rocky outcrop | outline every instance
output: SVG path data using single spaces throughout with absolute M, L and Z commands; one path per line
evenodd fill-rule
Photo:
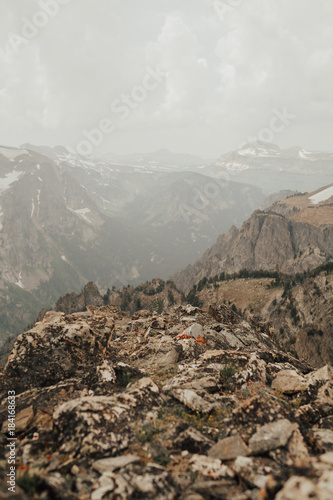
M 328 498 L 333 486 L 332 434 L 333 396 L 332 368 L 328 366 L 316 371 L 309 365 L 281 351 L 263 330 L 257 329 L 225 307 L 213 307 L 203 310 L 190 306 L 174 306 L 159 316 L 143 309 L 130 317 L 111 306 L 103 306 L 91 311 L 69 314 L 50 312 L 31 330 L 19 336 L 2 375 L 0 412 L 1 438 L 1 489 L 6 492 L 8 450 L 5 446 L 9 441 L 8 391 L 15 391 L 16 425 L 16 494 L 18 498 L 69 499 L 163 499 L 236 498 L 240 500 L 288 498 L 296 491 L 316 492 L 318 498 Z M 293 372 L 292 390 L 286 372 Z
M 95 306 L 100 306 L 103 304 L 103 300 L 97 286 L 93 282 L 89 282 L 84 287 L 80 294 L 70 293 L 64 295 L 58 299 L 55 306 L 55 310 L 63 312 L 66 314 L 71 314 L 77 312 L 85 311 L 88 305 Z
M 242 226 L 240 230 L 233 226 L 227 234 L 221 235 L 213 246 L 205 252 L 201 259 L 192 265 L 174 275 L 173 279 L 179 289 L 187 292 L 195 284 L 203 278 L 211 278 L 223 272 L 227 274 L 237 273 L 244 269 L 251 271 L 260 270 L 295 274 L 315 268 L 323 264 L 332 257 L 333 239 L 333 208 L 329 201 L 315 205 L 311 205 L 311 195 L 296 196 L 275 204 L 267 211 L 256 211 Z
M 177 289 L 174 283 L 170 280 L 165 281 L 159 278 L 156 278 L 151 281 L 143 283 L 136 287 L 128 286 L 121 288 L 109 290 L 106 295 L 108 303 L 117 306 L 131 314 L 140 309 L 146 309 L 152 312 L 162 312 L 162 310 L 176 304 L 180 305 L 183 300 L 182 294 Z
M 254 328 L 260 328 L 275 339 L 286 350 L 290 351 L 301 359 L 305 359 L 315 366 L 320 367 L 326 364 L 333 364 L 332 310 L 333 306 L 333 263 L 329 263 L 308 273 L 297 276 L 288 276 L 276 275 L 276 278 L 234 278 L 207 284 L 197 292 L 197 298 L 206 308 L 210 305 L 226 303 L 237 309 Z

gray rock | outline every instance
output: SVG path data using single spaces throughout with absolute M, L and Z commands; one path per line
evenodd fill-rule
M 328 382 L 332 380 L 333 376 L 333 369 L 330 365 L 326 365 L 321 368 L 315 371 L 310 373 L 306 376 L 307 384 L 308 386 L 313 385 L 314 385 L 319 382 Z
M 277 377 L 273 380 L 272 384 L 272 388 L 280 391 L 286 394 L 291 394 L 295 393 L 300 392 L 306 389 L 306 383 L 305 379 L 301 376 L 297 374 L 296 370 L 283 370 L 278 373 Z
M 324 409 L 328 414 L 333 406 L 333 383 L 331 382 L 326 382 L 325 384 L 320 387 L 318 391 L 316 400 L 316 404 Z
M 263 426 L 253 435 L 249 441 L 249 446 L 254 454 L 261 454 L 285 446 L 290 438 L 294 430 L 298 429 L 298 425 L 292 423 L 286 419 L 282 419 Z
M 265 475 L 258 473 L 258 468 L 253 458 L 241 456 L 239 456 L 235 461 L 233 465 L 233 470 L 242 478 L 248 483 L 258 488 L 264 488 L 268 479 Z
M 276 500 L 332 500 L 332 493 L 327 490 L 326 491 L 322 488 L 317 487 L 311 480 L 304 477 L 298 476 L 292 476 L 286 483 L 281 491 L 276 495 Z
M 314 435 L 317 441 L 321 448 L 325 451 L 333 451 L 333 431 L 328 429 L 315 429 L 314 431 Z
M 160 348 L 153 361 L 159 365 L 162 366 L 172 365 L 178 362 L 182 352 L 182 349 L 180 345 L 177 345 L 173 344 L 171 345 L 167 345 Z
M 189 451 L 191 453 L 201 453 L 206 451 L 213 443 L 212 441 L 202 434 L 197 430 L 192 427 L 190 427 L 184 431 L 180 433 L 174 441 L 174 445 L 179 448 Z
M 26 408 L 17 414 L 15 420 L 15 432 L 18 433 L 25 431 L 29 426 L 31 423 L 33 419 L 34 415 L 33 406 L 28 406 L 30 407 Z M 1 432 L 4 433 L 8 432 L 8 420 L 7 420 L 3 423 Z
M 333 471 L 331 470 L 326 470 L 322 475 L 319 480 L 318 485 L 319 490 L 323 492 L 327 492 L 332 495 L 331 496 L 332 499 L 333 495 Z
M 325 463 L 331 465 L 333 468 L 333 451 L 329 452 L 327 452 L 324 454 L 320 456 L 320 460 Z
M 224 460 L 231 460 L 236 458 L 239 456 L 245 456 L 250 455 L 251 451 L 246 445 L 238 434 L 226 438 L 217 442 L 208 452 L 208 456 L 219 459 Z
M 232 478 L 234 475 L 233 471 L 230 468 L 223 464 L 221 460 L 210 457 L 204 455 L 194 454 L 189 463 L 193 471 L 196 472 L 196 471 L 205 476 L 215 479 L 226 477 Z
M 123 455 L 115 457 L 111 457 L 103 459 L 97 461 L 92 464 L 92 468 L 101 474 L 108 472 L 112 472 L 116 470 L 126 466 L 132 463 L 138 462 L 140 461 L 140 457 L 133 455 Z
M 102 396 L 84 397 L 71 400 L 57 407 L 53 415 L 54 425 L 58 433 L 58 440 L 61 450 L 66 453 L 74 451 L 86 456 L 102 457 L 115 455 L 127 448 L 129 437 L 133 432 L 132 420 L 145 404 L 146 411 L 160 400 L 158 386 L 149 378 L 143 378 L 138 381 L 127 386 L 126 391 L 114 396 Z
M 96 368 L 97 373 L 101 383 L 107 383 L 114 384 L 116 381 L 116 374 L 113 368 L 109 362 L 108 361 L 104 361 L 101 365 Z
M 175 398 L 194 411 L 198 411 L 204 413 L 209 413 L 215 406 L 204 399 L 195 392 L 191 390 L 174 389 L 169 392 Z
M 310 458 L 309 453 L 302 435 L 297 428 L 293 433 L 288 443 L 288 465 L 293 466 L 300 469 L 308 468 L 310 465 Z
M 91 500 L 101 500 L 106 497 L 104 496 L 108 493 L 109 493 L 113 491 L 115 486 L 113 480 L 112 482 L 110 481 L 111 482 L 107 485 L 101 487 L 94 491 L 91 496 Z
M 205 338 L 202 325 L 198 323 L 195 323 L 189 327 L 183 332 L 179 335 L 179 337 L 188 338 L 193 338 L 198 342 L 203 341 L 206 339 Z

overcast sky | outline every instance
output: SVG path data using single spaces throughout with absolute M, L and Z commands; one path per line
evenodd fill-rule
M 52 145 L 61 144 L 75 148 L 79 142 L 86 139 L 83 130 L 90 131 L 104 123 L 103 139 L 95 135 L 96 150 L 119 153 L 146 152 L 164 147 L 176 151 L 215 157 L 234 148 L 270 125 L 275 110 L 285 110 L 294 116 L 287 125 L 274 134 L 274 142 L 283 147 L 299 145 L 309 149 L 333 150 L 333 0 L 226 0 L 222 1 L 201 0 L 0 0 L 0 92 L 1 130 L 0 145 L 18 145 L 26 142 Z

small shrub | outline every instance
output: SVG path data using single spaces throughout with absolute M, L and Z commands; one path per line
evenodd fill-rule
M 31 476 L 28 474 L 26 474 L 21 477 L 17 478 L 17 483 L 22 490 L 27 494 L 30 496 L 31 495 L 39 491 L 40 491 L 43 481 L 43 480 L 40 476 L 36 475 Z
M 163 466 L 167 466 L 170 462 L 171 461 L 169 457 L 165 452 L 161 451 L 158 454 L 153 456 L 153 460 L 157 463 Z
M 225 382 L 231 378 L 237 371 L 237 367 L 233 364 L 228 361 L 220 371 L 220 377 L 223 382 Z
M 160 433 L 161 431 L 160 429 L 156 429 L 154 425 L 155 424 L 146 424 L 142 426 L 141 430 L 136 433 L 136 436 L 140 443 L 143 444 L 150 442 L 155 438 L 156 434 Z

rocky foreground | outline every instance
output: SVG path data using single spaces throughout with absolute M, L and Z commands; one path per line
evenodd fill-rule
M 202 310 L 189 306 L 178 306 L 159 316 L 143 310 L 129 317 L 114 307 L 107 306 L 69 315 L 51 311 L 31 330 L 19 336 L 2 374 L 0 415 L 1 435 L 1 498 L 22 499 L 171 499 L 193 500 L 208 499 L 261 500 L 331 500 L 333 496 L 333 371 L 329 365 L 316 370 L 279 349 L 259 325 L 247 323 L 225 306 Z M 8 391 L 16 391 L 16 432 L 15 493 L 8 491 Z

